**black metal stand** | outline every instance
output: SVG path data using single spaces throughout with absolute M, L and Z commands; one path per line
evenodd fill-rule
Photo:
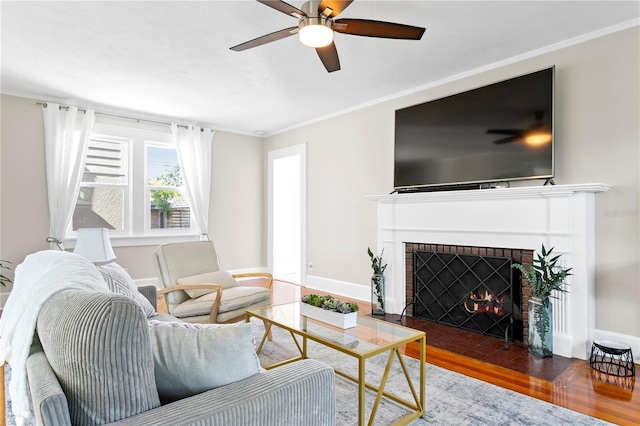
M 415 304 L 415 295 L 414 297 L 414 301 L 411 302 L 406 305 L 403 310 L 399 319 L 398 318 L 398 322 L 402 323 L 403 317 L 407 315 L 405 315 L 408 308 L 409 307 Z
M 590 367 L 603 373 L 621 377 L 631 376 L 635 376 L 635 366 L 631 347 L 623 343 L 605 340 L 593 340 L 590 361 Z
M 508 325 L 505 329 L 505 342 L 504 351 L 509 350 L 509 330 L 512 326 L 513 327 L 514 322 L 513 318 L 513 314 L 510 314 L 510 320 L 509 327 Z

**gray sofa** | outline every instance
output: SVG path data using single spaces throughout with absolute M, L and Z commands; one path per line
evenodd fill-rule
M 148 319 L 131 299 L 112 293 L 64 290 L 49 298 L 40 311 L 37 324 L 37 338 L 27 362 L 27 371 L 35 418 L 38 425 L 72 425 L 103 424 L 126 425 L 252 425 L 259 426 L 282 425 L 334 425 L 336 416 L 334 372 L 328 365 L 312 360 L 304 360 L 259 373 L 235 382 L 163 405 L 159 401 L 154 379 L 154 367 Z M 156 298 L 155 287 L 145 287 L 140 290 L 155 307 Z M 156 320 L 167 320 L 161 314 Z

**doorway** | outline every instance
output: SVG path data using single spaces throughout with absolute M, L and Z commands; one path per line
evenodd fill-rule
M 268 239 L 269 243 L 268 258 L 268 265 L 275 279 L 303 285 L 306 283 L 306 145 L 305 144 L 268 152 Z

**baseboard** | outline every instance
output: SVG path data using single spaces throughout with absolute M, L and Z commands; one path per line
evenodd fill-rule
M 229 270 L 227 271 L 231 274 L 236 274 L 255 273 L 259 273 L 270 272 L 267 267 L 256 267 L 252 268 L 246 268 L 240 269 Z
M 585 347 L 572 347 L 575 345 L 568 336 L 562 334 L 554 333 L 554 339 L 553 346 L 555 354 L 570 358 L 589 359 L 591 352 L 591 341 L 585 342 Z M 634 361 L 636 364 L 640 363 L 640 337 L 637 337 L 609 331 L 595 329 L 593 335 L 593 339 L 599 339 L 615 341 L 629 345 L 632 349 L 634 355 Z
M 573 358 L 571 340 L 565 335 L 559 335 L 559 333 L 554 332 L 553 339 L 553 354 L 569 358 Z
M 306 287 L 310 289 L 316 290 L 329 293 L 335 296 L 342 296 L 353 299 L 365 301 L 368 301 L 370 297 L 370 287 L 353 283 L 342 281 L 316 276 L 308 275 L 307 280 Z
M 553 338 L 553 353 L 556 355 L 562 356 L 567 358 L 588 359 L 590 354 L 590 346 L 591 342 L 584 342 L 584 344 L 578 344 L 572 340 L 570 336 L 566 334 L 554 331 Z

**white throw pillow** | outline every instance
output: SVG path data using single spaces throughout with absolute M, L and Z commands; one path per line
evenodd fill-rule
M 210 272 L 181 278 L 177 280 L 177 284 L 201 284 L 205 283 L 212 284 L 219 284 L 224 289 L 232 287 L 239 287 L 238 283 L 232 275 L 226 271 L 217 271 L 215 272 Z M 214 291 L 216 291 L 211 289 L 199 289 L 195 290 L 184 290 L 192 299 L 194 299 Z
M 146 317 L 152 317 L 157 315 L 157 313 L 149 301 L 139 292 L 135 283 L 128 273 L 121 266 L 114 262 L 108 264 L 97 266 L 97 267 L 110 290 L 115 293 L 126 297 L 136 302 L 142 309 Z
M 161 401 L 165 403 L 181 399 L 243 379 L 259 373 L 260 367 L 256 353 L 252 326 L 246 323 L 232 324 L 193 324 L 182 322 L 167 322 L 150 320 L 149 323 L 153 354 L 156 384 Z

